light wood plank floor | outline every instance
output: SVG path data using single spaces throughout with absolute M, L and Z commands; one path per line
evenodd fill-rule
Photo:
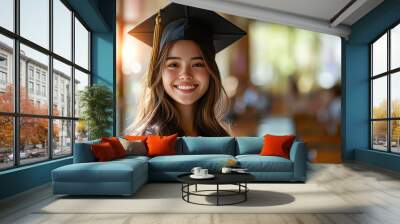
M 115 224 L 187 224 L 219 224 L 223 223 L 236 224 L 242 223 L 251 224 L 268 223 L 272 224 L 279 223 L 302 223 L 306 224 L 321 223 L 337 223 L 344 224 L 363 223 L 396 224 L 400 223 L 400 174 L 391 172 L 357 163 L 347 163 L 343 164 L 312 164 L 309 168 L 308 182 L 315 183 L 323 186 L 349 202 L 362 202 L 366 205 L 361 213 L 353 214 L 234 214 L 113 214 L 37 214 L 32 211 L 55 199 L 48 184 L 4 200 L 0 202 L 0 223 L 27 223 L 31 224 L 70 223 L 79 223 L 90 224 L 94 223 Z

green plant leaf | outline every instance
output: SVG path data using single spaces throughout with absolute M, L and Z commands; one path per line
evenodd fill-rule
M 80 92 L 80 103 L 79 105 L 82 109 L 82 114 L 81 118 L 86 122 L 89 134 L 89 139 L 96 139 L 102 137 L 109 136 L 107 129 L 111 127 L 112 123 L 113 107 L 113 97 L 112 93 L 108 87 L 102 84 L 95 84 L 87 88 Z

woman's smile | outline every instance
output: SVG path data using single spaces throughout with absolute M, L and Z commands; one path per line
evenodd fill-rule
M 198 84 L 188 83 L 180 83 L 173 85 L 175 89 L 179 92 L 184 94 L 188 94 L 193 93 L 198 86 Z

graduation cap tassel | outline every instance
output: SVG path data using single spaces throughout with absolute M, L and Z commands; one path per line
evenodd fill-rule
M 150 87 L 153 80 L 154 75 L 153 74 L 157 59 L 160 45 L 161 29 L 161 17 L 160 10 L 159 10 L 155 21 L 156 23 L 153 36 L 153 41 L 152 54 L 150 63 L 149 67 L 148 72 L 147 86 Z

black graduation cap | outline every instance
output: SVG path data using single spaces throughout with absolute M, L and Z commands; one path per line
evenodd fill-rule
M 202 9 L 175 3 L 171 3 L 164 8 L 160 10 L 161 26 L 162 34 L 159 42 L 159 49 L 162 49 L 165 43 L 176 40 L 193 40 L 199 44 L 209 48 L 214 54 L 222 50 L 246 34 L 246 32 L 216 13 L 212 11 Z M 157 13 L 138 25 L 128 33 L 147 44 L 153 46 L 153 42 L 155 29 L 156 25 Z
M 175 3 L 171 3 L 146 20 L 135 27 L 129 33 L 136 38 L 153 47 L 147 78 L 147 85 L 150 87 L 154 79 L 153 72 L 160 51 L 167 42 L 178 40 L 192 40 L 196 42 L 205 53 L 209 54 L 213 57 L 219 52 L 246 34 L 247 33 L 216 13 L 211 11 Z

